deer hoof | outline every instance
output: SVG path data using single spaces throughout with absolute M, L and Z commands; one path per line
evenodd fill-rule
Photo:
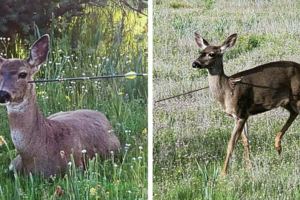
M 279 146 L 275 146 L 275 148 L 280 156 L 282 149 L 280 145 Z
M 227 173 L 226 171 L 222 171 L 220 175 L 222 177 L 226 177 Z

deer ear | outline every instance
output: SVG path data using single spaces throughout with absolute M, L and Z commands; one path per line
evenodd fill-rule
M 50 38 L 48 34 L 45 34 L 40 38 L 31 46 L 30 51 L 30 56 L 28 60 L 28 63 L 33 67 L 37 68 L 38 71 L 38 66 L 45 62 L 47 58 L 49 50 L 49 44 Z
M 223 44 L 221 46 L 221 52 L 224 53 L 227 49 L 232 47 L 232 45 L 233 47 L 235 43 L 237 38 L 237 34 L 235 33 L 231 35 L 223 42 Z
M 208 45 L 209 47 L 209 44 L 206 40 L 201 37 L 199 33 L 195 32 L 195 40 L 197 44 L 200 48 L 202 50 L 206 48 Z

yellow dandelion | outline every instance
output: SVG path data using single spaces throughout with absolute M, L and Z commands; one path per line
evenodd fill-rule
M 65 99 L 70 102 L 71 100 L 69 96 L 65 96 Z
M 143 135 L 146 135 L 147 133 L 147 128 L 144 128 L 142 132 Z
M 118 93 L 119 97 L 120 96 L 124 95 L 124 92 L 120 91 Z
M 44 91 L 38 91 L 37 94 L 40 95 L 45 95 L 47 93 Z
M 7 143 L 3 136 L 1 134 L 0 136 L 0 146 L 4 145 L 3 144 L 7 145 Z
M 91 196 L 95 196 L 97 192 L 97 190 L 96 189 L 92 187 L 91 189 L 90 187 L 90 194 Z

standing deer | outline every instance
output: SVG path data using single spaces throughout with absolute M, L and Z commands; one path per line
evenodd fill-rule
M 245 124 L 249 116 L 264 112 L 278 107 L 282 107 L 289 111 L 290 115 L 287 121 L 281 130 L 275 137 L 275 147 L 278 153 L 281 154 L 281 139 L 287 130 L 298 115 L 300 110 L 300 64 L 289 61 L 281 61 L 264 64 L 251 69 L 240 72 L 229 77 L 225 75 L 223 68 L 223 55 L 227 49 L 231 48 L 235 43 L 237 38 L 237 34 L 232 34 L 225 40 L 221 46 L 212 46 L 196 32 L 195 35 L 195 40 L 201 51 L 199 58 L 194 61 L 192 65 L 193 68 L 208 69 L 208 78 L 210 90 L 214 97 L 219 101 L 226 113 L 233 117 L 235 121 L 235 125 L 228 143 L 227 153 L 221 175 L 226 175 L 228 168 L 229 161 L 233 152 L 235 145 L 241 134 L 244 147 L 244 155 L 249 167 L 251 167 L 249 152 L 249 142 Z
M 10 129 L 12 140 L 19 155 L 10 163 L 10 169 L 14 169 L 21 172 L 28 173 L 42 174 L 46 177 L 57 174 L 64 173 L 73 154 L 75 165 L 80 167 L 84 167 L 84 155 L 89 158 L 94 157 L 96 153 L 103 157 L 107 157 L 111 151 L 118 151 L 120 144 L 118 138 L 113 134 L 111 125 L 105 116 L 100 112 L 89 110 L 79 110 L 67 112 L 60 112 L 45 118 L 39 110 L 36 99 L 35 88 L 35 84 L 28 82 L 33 80 L 33 76 L 39 71 L 39 66 L 46 61 L 49 50 L 49 35 L 44 35 L 32 45 L 30 52 L 30 56 L 27 60 L 15 59 L 5 59 L 0 56 L 0 105 L 6 105 L 7 109 Z

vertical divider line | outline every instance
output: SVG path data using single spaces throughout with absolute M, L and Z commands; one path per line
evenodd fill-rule
M 148 2 L 148 175 L 148 179 L 147 177 L 148 183 L 148 200 L 152 200 L 153 198 L 153 72 L 153 20 L 153 2 L 154 1 L 150 0 Z

